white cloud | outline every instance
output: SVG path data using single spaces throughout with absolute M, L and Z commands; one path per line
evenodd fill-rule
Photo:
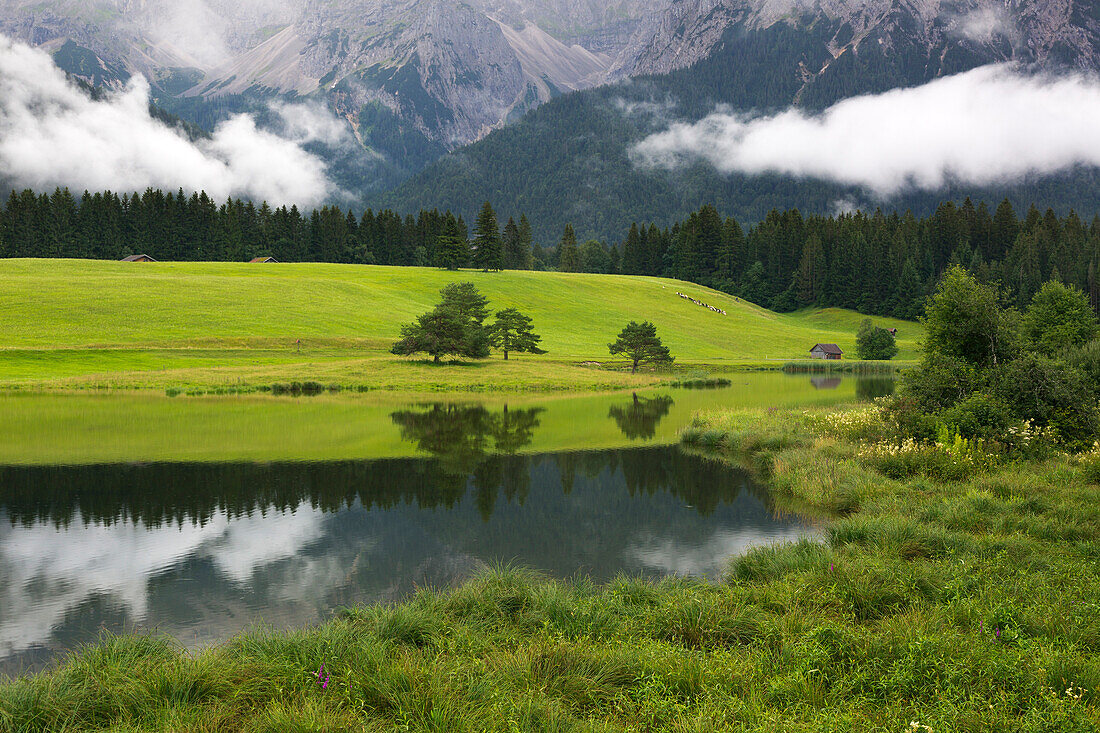
M 910 187 L 935 191 L 950 182 L 980 185 L 1015 180 L 1029 174 L 1051 174 L 1079 164 L 1100 165 L 1100 82 L 1089 76 L 1025 76 L 1004 65 L 991 65 L 915 87 L 847 99 L 814 116 L 794 108 L 772 116 L 753 117 L 722 109 L 696 123 L 678 123 L 641 141 L 631 152 L 639 165 L 674 167 L 696 158 L 711 162 L 721 173 L 772 173 L 819 178 L 862 187 L 882 197 Z
M 954 19 L 957 24 L 954 29 L 957 34 L 975 42 L 988 44 L 1000 37 L 1016 43 L 1019 39 L 1019 32 L 1007 8 L 994 5 L 975 9 L 963 15 L 956 16 Z
M 279 115 L 282 125 L 282 136 L 297 143 L 303 144 L 313 142 L 319 142 L 334 148 L 350 143 L 353 139 L 349 126 L 345 120 L 337 116 L 320 102 L 310 104 L 302 103 L 291 104 L 276 102 L 271 105 L 273 110 Z
M 167 189 L 204 190 L 217 200 L 233 195 L 306 206 L 319 203 L 335 190 L 320 159 L 302 149 L 297 142 L 257 128 L 252 118 L 240 114 L 218 125 L 210 139 L 194 143 L 148 115 L 149 87 L 143 77 L 135 77 L 124 91 L 97 103 L 69 82 L 46 53 L 0 36 L 0 177 L 11 184 L 44 190 L 59 186 L 95 190 L 141 190 L 147 187 Z
M 63 622 L 67 615 L 99 594 L 126 608 L 132 619 L 145 621 L 151 584 L 157 575 L 189 559 L 206 558 L 230 581 L 247 586 L 257 571 L 289 558 L 300 558 L 303 547 L 323 536 L 324 513 L 303 502 L 290 511 L 232 519 L 220 511 L 203 523 L 163 524 L 155 527 L 122 521 L 108 525 L 98 521 L 84 522 L 78 512 L 67 528 L 59 529 L 46 521 L 0 529 L 0 658 L 48 641 L 54 627 Z M 316 596 L 315 586 L 302 592 Z
M 641 537 L 624 550 L 624 556 L 651 570 L 670 575 L 719 577 L 731 558 L 742 555 L 752 548 L 763 545 L 794 541 L 805 537 L 818 538 L 818 533 L 804 526 L 761 528 L 724 528 L 713 531 L 709 536 L 701 537 L 689 544 L 682 539 L 671 536 L 657 536 Z

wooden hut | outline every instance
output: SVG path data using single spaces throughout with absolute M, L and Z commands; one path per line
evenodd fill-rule
M 280 262 L 273 257 L 269 256 L 265 256 L 261 257 L 256 257 L 249 260 L 249 263 L 276 263 Z
M 124 262 L 157 262 L 156 260 L 149 256 L 145 254 L 137 254 L 125 257 L 121 260 Z
M 810 357 L 816 359 L 841 360 L 843 352 L 836 344 L 824 343 L 817 343 L 810 350 Z

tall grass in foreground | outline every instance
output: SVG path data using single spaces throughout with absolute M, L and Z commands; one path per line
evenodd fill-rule
M 723 583 L 673 579 L 655 583 L 622 577 L 602 587 L 583 581 L 565 585 L 513 567 L 492 570 L 449 592 L 423 591 L 405 603 L 348 609 L 317 628 L 288 632 L 260 629 L 194 656 L 154 637 L 108 637 L 48 673 L 0 685 L 0 730 L 392 730 L 447 731 L 519 730 L 820 731 L 1086 733 L 1100 727 L 1100 468 L 1100 453 L 980 467 L 957 481 L 917 474 L 887 480 L 860 451 L 860 442 L 876 436 L 872 410 L 850 412 L 729 411 L 699 418 L 684 440 L 757 464 L 780 493 L 822 512 L 826 539 L 763 547 L 732 560 Z

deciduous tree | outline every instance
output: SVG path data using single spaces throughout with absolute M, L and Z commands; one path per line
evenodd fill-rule
M 1097 318 L 1090 305 L 1087 296 L 1077 288 L 1051 281 L 1044 284 L 1035 295 L 1024 316 L 1025 334 L 1033 348 L 1040 353 L 1050 356 L 1063 348 L 1082 345 L 1096 336 L 1098 331 Z
M 858 331 L 856 340 L 857 344 L 857 357 L 866 360 L 890 360 L 897 354 L 898 350 L 894 336 L 885 329 L 873 325 L 871 319 L 864 319 Z

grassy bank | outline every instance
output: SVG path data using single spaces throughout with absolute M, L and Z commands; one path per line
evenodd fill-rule
M 352 609 L 318 628 L 291 632 L 255 631 L 214 650 L 186 655 L 161 638 L 108 638 L 49 673 L 0 685 L 0 730 L 111 728 L 123 730 L 497 730 L 992 731 L 1083 733 L 1100 725 L 1100 509 L 1095 501 L 1100 464 L 1098 455 L 964 468 L 956 480 L 940 480 L 936 460 L 914 463 L 901 479 L 883 476 L 879 454 L 868 448 L 876 415 L 865 409 L 851 412 L 729 411 L 699 418 L 684 439 L 756 465 L 789 500 L 826 517 L 827 540 L 758 549 L 732 562 L 725 582 L 620 580 L 603 587 L 549 582 L 519 570 L 496 570 L 451 592 L 423 591 L 405 604 Z
M 805 355 L 815 342 L 835 342 L 852 354 L 859 314 L 835 309 L 778 314 L 701 286 L 660 278 L 537 272 L 448 272 L 435 269 L 321 264 L 143 263 L 65 260 L 1 260 L 0 265 L 0 335 L 0 385 L 58 389 L 89 387 L 130 388 L 248 387 L 275 382 L 316 381 L 363 388 L 430 390 L 449 389 L 456 383 L 488 390 L 502 383 L 510 388 L 597 389 L 660 382 L 660 375 L 630 376 L 608 357 L 607 344 L 629 320 L 651 320 L 681 365 L 708 364 L 724 368 L 764 361 L 779 364 Z M 513 306 L 531 316 L 549 354 L 536 359 L 520 358 L 515 366 L 495 356 L 476 369 L 440 369 L 388 355 L 401 326 L 432 307 L 443 284 L 471 280 L 489 299 L 492 310 Z M 899 328 L 900 359 L 913 358 L 921 332 L 917 324 L 883 319 L 882 324 Z M 676 295 L 678 291 L 722 308 L 728 316 L 702 308 Z

